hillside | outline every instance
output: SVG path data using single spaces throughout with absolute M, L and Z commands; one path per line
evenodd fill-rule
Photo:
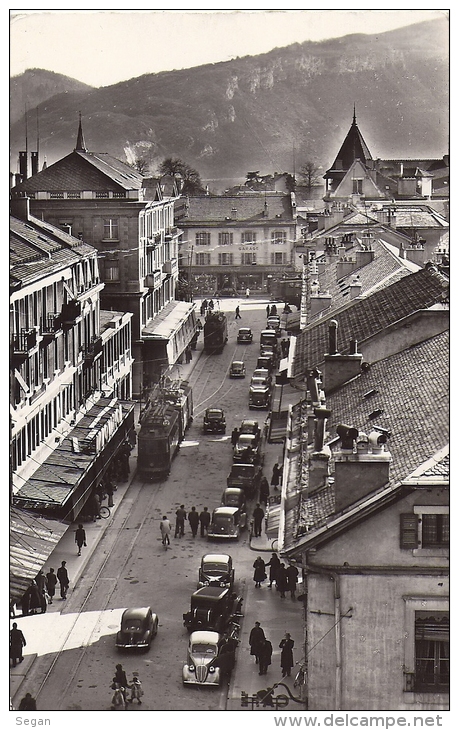
M 28 110 L 33 110 L 40 104 L 61 93 L 85 92 L 93 88 L 83 83 L 60 74 L 38 69 L 29 69 L 21 75 L 12 77 L 10 81 L 10 123 L 12 124 L 23 118 L 26 105 Z M 32 127 L 35 134 L 36 114 L 33 114 L 33 123 Z
M 244 177 L 247 170 L 269 171 L 292 170 L 294 154 L 297 169 L 305 159 L 313 159 L 326 169 L 331 163 L 351 123 L 354 102 L 359 126 L 374 157 L 437 157 L 448 152 L 449 87 L 448 24 L 442 19 L 406 27 L 378 35 L 352 35 L 317 43 L 307 42 L 273 50 L 266 54 L 176 71 L 145 75 L 109 87 L 67 90 L 41 102 L 39 106 L 40 156 L 46 155 L 48 165 L 71 151 L 75 145 L 79 110 L 82 114 L 86 145 L 90 151 L 105 151 L 129 162 L 138 150 L 154 164 L 167 156 L 178 156 L 200 171 L 202 178 Z M 11 164 L 14 171 L 18 150 L 24 147 L 24 123 L 21 119 L 11 129 Z

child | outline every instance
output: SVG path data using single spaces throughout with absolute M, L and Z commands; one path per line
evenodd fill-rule
M 139 704 L 141 704 L 141 699 L 140 699 L 143 694 L 142 684 L 138 676 L 138 672 L 133 672 L 133 676 L 132 683 L 129 685 L 131 690 L 131 696 L 128 702 L 133 702 L 134 699 L 137 699 Z

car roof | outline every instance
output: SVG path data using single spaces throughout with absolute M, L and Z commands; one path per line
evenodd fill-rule
M 259 426 L 258 421 L 251 419 L 244 419 L 241 423 L 241 428 L 245 426 L 246 425 L 255 426 L 253 427 L 259 428 Z
M 202 557 L 202 561 L 215 562 L 227 562 L 231 560 L 231 556 L 227 554 L 206 554 Z
M 242 365 L 240 366 L 244 365 L 244 362 L 242 360 L 234 360 L 233 362 L 232 360 L 232 365 Z
M 192 632 L 189 639 L 190 643 L 205 643 L 216 644 L 220 639 L 220 634 L 216 632 L 212 631 L 207 631 L 201 630 Z
M 221 506 L 217 508 L 215 508 L 213 514 L 216 515 L 220 515 L 233 516 L 237 511 L 238 513 L 238 508 L 236 507 L 225 506 Z
M 218 600 L 223 597 L 229 592 L 228 588 L 217 586 L 205 586 L 198 589 L 192 594 L 192 598 L 195 597 L 207 597 L 211 599 Z
M 239 436 L 238 441 L 251 441 L 256 439 L 256 435 L 252 433 L 241 433 Z
M 269 334 L 270 336 L 275 335 L 272 331 L 271 329 L 264 329 L 266 330 L 262 330 L 261 335 L 265 334 Z
M 224 491 L 224 494 L 228 493 L 229 494 L 241 494 L 245 496 L 244 490 L 238 487 L 226 487 Z
M 240 328 L 239 329 L 239 333 L 249 333 L 251 332 L 251 328 L 247 327 L 242 327 Z
M 152 610 L 151 607 L 140 607 L 136 608 L 129 608 L 124 611 L 122 615 L 122 619 L 137 618 L 137 619 L 144 618 L 148 613 L 148 612 Z
M 211 407 L 206 409 L 206 413 L 213 413 L 211 412 L 219 413 L 223 414 L 223 409 L 222 409 L 218 407 Z

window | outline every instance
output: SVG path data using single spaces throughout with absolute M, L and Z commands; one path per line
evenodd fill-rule
M 218 239 L 219 245 L 223 246 L 224 245 L 232 245 L 233 243 L 233 233 L 231 232 L 220 232 L 218 235 Z
M 211 262 L 211 258 L 210 253 L 197 253 L 196 256 L 196 265 L 210 265 Z
M 241 243 L 244 244 L 256 243 L 256 232 L 254 231 L 243 231 L 241 235 Z
M 364 194 L 363 193 L 363 179 L 354 179 L 352 180 L 353 186 L 353 194 L 360 195 Z
M 286 253 L 282 252 L 272 252 L 271 255 L 271 264 L 276 265 L 285 264 L 286 262 Z
M 117 259 L 105 260 L 105 281 L 119 281 L 120 276 L 119 275 L 119 263 Z
M 233 265 L 233 255 L 231 252 L 230 254 L 226 253 L 219 253 L 218 256 L 218 264 L 221 265 Z
M 113 239 L 118 240 L 119 238 L 118 219 L 104 219 L 104 231 L 103 235 L 104 239 Z
M 196 243 L 197 246 L 206 245 L 210 245 L 211 241 L 210 232 L 197 232 L 195 237 Z
M 285 244 L 287 239 L 287 235 L 285 231 L 273 231 L 271 234 L 271 243 L 274 244 Z
M 413 513 L 405 513 L 400 515 L 400 548 L 406 550 L 427 550 L 431 549 L 436 550 L 449 548 L 449 514 L 448 507 L 438 506 L 414 506 Z
M 445 612 L 427 611 L 415 611 L 415 667 L 414 690 L 421 692 L 443 692 L 448 691 L 450 674 L 449 663 L 449 613 Z
M 244 253 L 244 251 L 241 255 L 241 264 L 244 265 L 249 265 L 256 264 L 256 253 Z

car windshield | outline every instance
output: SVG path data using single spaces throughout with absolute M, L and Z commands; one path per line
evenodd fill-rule
M 195 655 L 197 654 L 209 656 L 216 656 L 217 652 L 217 648 L 216 645 L 207 644 L 203 643 L 193 643 L 191 647 L 191 653 Z
M 241 425 L 240 433 L 243 434 L 249 434 L 256 433 L 258 429 L 258 424 L 254 422 L 245 421 Z
M 252 384 L 255 388 L 266 387 L 267 383 L 266 378 L 260 377 L 254 377 L 251 382 Z
M 231 474 L 237 477 L 250 478 L 255 474 L 252 466 L 248 465 L 234 465 Z
M 243 365 L 243 363 L 241 362 L 233 362 L 232 365 L 233 370 L 238 370 L 242 369 Z
M 211 420 L 214 420 L 221 419 L 223 415 L 221 411 L 217 410 L 207 411 L 207 418 Z
M 226 564 L 210 562 L 205 562 L 202 567 L 202 569 L 205 573 L 212 574 L 220 574 L 227 571 L 228 567 Z
M 227 506 L 229 506 L 238 507 L 240 502 L 240 496 L 237 494 L 233 494 L 229 493 L 231 494 L 225 494 L 224 499 L 226 507 Z
M 142 626 L 142 623 L 140 619 L 127 619 L 124 623 L 124 630 L 127 631 L 140 631 Z
M 239 334 L 245 335 L 247 334 L 251 334 L 251 330 L 248 328 L 243 328 L 239 329 Z
M 251 434 L 241 434 L 239 437 L 237 444 L 237 447 L 241 448 L 245 448 L 253 446 L 254 442 L 254 436 Z

